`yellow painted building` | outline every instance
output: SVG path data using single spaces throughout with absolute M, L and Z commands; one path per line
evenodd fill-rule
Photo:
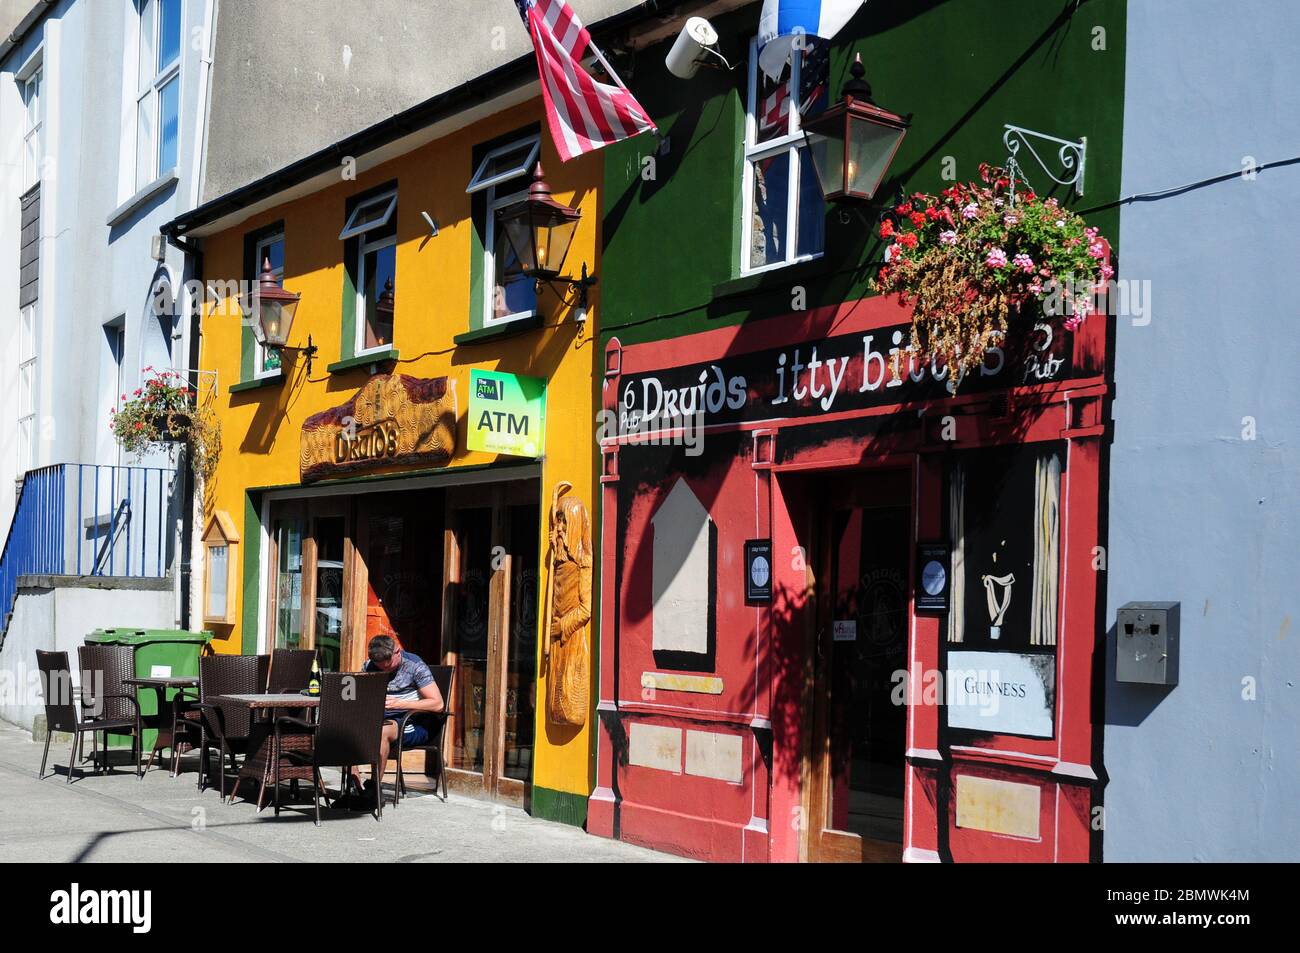
M 205 486 L 203 525 L 213 534 L 232 526 L 229 550 L 232 617 L 222 622 L 221 565 L 205 564 L 204 626 L 215 631 L 217 652 L 266 653 L 275 647 L 316 647 L 328 666 L 353 671 L 363 663 L 368 636 L 388 631 L 431 664 L 452 665 L 448 759 L 451 787 L 529 806 L 537 814 L 581 824 L 591 786 L 596 659 L 591 659 L 590 709 L 582 726 L 553 724 L 545 715 L 548 671 L 541 663 L 552 499 L 561 480 L 595 517 L 594 403 L 599 350 L 592 344 L 600 311 L 598 287 L 592 290 L 584 323 L 569 285 L 538 285 L 519 274 L 496 215 L 526 192 L 539 157 L 556 200 L 582 213 L 563 269 L 564 275 L 599 274 L 602 160 L 600 153 L 562 164 L 555 155 L 539 98 L 510 106 L 483 117 L 452 114 L 358 157 L 339 156 L 337 170 L 281 186 L 271 177 L 245 195 L 204 206 L 176 224 L 174 237 L 202 253 L 202 275 L 210 294 L 202 322 L 201 369 L 217 372 L 216 409 L 224 451 Z M 515 378 L 492 378 L 470 394 L 475 370 L 517 375 L 522 388 L 544 383 L 543 447 L 517 447 L 519 455 L 469 450 L 471 431 L 497 424 L 519 438 L 520 418 L 494 416 L 488 400 Z M 278 353 L 259 344 L 237 306 L 234 281 L 252 282 L 268 263 L 285 290 L 301 294 L 287 346 Z

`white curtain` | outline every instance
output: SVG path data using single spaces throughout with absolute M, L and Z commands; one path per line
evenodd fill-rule
M 1038 646 L 1055 646 L 1056 640 L 1058 597 L 1059 555 L 1060 480 L 1061 467 L 1059 455 L 1053 454 L 1039 455 L 1036 464 L 1034 530 L 1034 569 L 1030 629 L 1030 644 Z

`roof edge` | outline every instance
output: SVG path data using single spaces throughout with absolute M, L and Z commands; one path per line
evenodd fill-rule
M 535 54 L 531 51 L 525 54 L 348 136 L 255 180 L 200 205 L 161 226 L 161 233 L 174 239 L 303 183 L 318 175 L 336 169 L 344 156 L 360 157 L 489 99 L 492 94 L 521 80 L 535 77 Z M 646 0 L 641 3 L 599 21 L 588 28 L 591 34 L 604 36 L 689 3 L 692 0 Z M 41 0 L 50 4 L 58 0 Z

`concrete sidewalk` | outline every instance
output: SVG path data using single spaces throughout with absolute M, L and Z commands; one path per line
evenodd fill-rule
M 44 781 L 36 780 L 43 744 L 34 744 L 29 733 L 0 721 L 0 861 L 237 862 L 357 861 L 362 862 L 673 862 L 678 858 L 590 835 L 579 829 L 532 818 L 519 810 L 453 795 L 445 803 L 433 796 L 411 793 L 396 811 L 386 802 L 382 822 L 367 814 L 322 809 L 322 827 L 314 827 L 310 803 L 304 799 L 276 817 L 269 807 L 259 815 L 253 803 L 241 799 L 227 806 L 212 787 L 200 795 L 196 787 L 197 756 L 186 758 L 182 775 L 176 779 L 156 768 L 139 781 L 124 766 L 112 775 L 74 774 L 72 785 L 65 782 L 69 742 L 53 743 Z

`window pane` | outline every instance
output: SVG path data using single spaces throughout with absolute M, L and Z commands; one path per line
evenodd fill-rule
M 278 559 L 276 578 L 276 597 L 275 648 L 301 648 L 302 638 L 301 604 L 303 583 L 302 525 L 297 518 L 277 522 L 276 532 Z
M 314 535 L 316 546 L 315 643 L 323 668 L 328 671 L 339 671 L 340 662 L 342 624 L 344 617 L 344 585 L 343 570 L 345 522 L 343 517 L 317 518 L 314 522 Z
M 141 92 L 152 85 L 156 72 L 157 63 L 155 45 L 154 18 L 156 14 L 157 0 L 137 0 L 140 12 L 139 38 L 138 77 L 137 90 Z
M 39 69 L 26 82 L 24 89 L 24 97 L 26 110 L 27 130 L 34 128 L 40 121 L 40 86 L 42 78 L 42 73 Z
M 137 111 L 136 189 L 141 189 L 154 179 L 153 155 L 154 129 L 153 101 L 154 91 L 150 90 L 139 100 Z
M 215 545 L 209 547 L 209 564 L 208 603 L 206 609 L 206 615 L 211 618 L 223 618 L 226 614 L 228 575 L 228 547 Z
M 34 411 L 34 383 L 35 365 L 34 361 L 25 363 L 20 366 L 20 384 L 18 408 L 20 417 L 31 415 Z
M 160 136 L 158 169 L 159 175 L 176 167 L 177 161 L 179 122 L 179 98 L 180 82 L 178 77 L 170 81 L 161 88 L 159 95 L 159 114 Z
M 753 182 L 751 198 L 751 230 L 749 256 L 749 267 L 754 268 L 785 260 L 786 254 L 785 234 L 789 197 L 789 152 L 783 151 L 777 155 L 752 162 Z
M 813 119 L 826 109 L 829 102 L 829 44 L 807 37 L 806 47 L 801 55 L 799 110 L 801 120 Z
M 779 81 L 771 81 L 762 70 L 758 70 L 756 90 L 756 106 L 754 110 L 756 129 L 756 142 L 761 142 L 787 135 L 789 131 L 790 103 L 790 67 L 786 65 Z
M 364 299 L 363 349 L 392 345 L 395 287 L 395 245 L 390 245 L 366 253 L 363 268 L 365 284 Z
M 497 318 L 532 311 L 536 305 L 535 282 L 523 275 L 518 258 L 506 236 L 506 230 L 497 222 L 494 231 L 494 257 L 495 273 L 492 285 L 493 295 L 492 317 Z
M 40 177 L 40 167 L 42 159 L 41 134 L 39 130 L 29 134 L 25 140 L 24 147 L 24 187 L 29 188 L 37 183 Z
M 160 0 L 160 11 L 161 19 L 158 37 L 158 48 L 157 69 L 160 73 L 179 58 L 180 53 L 182 29 L 181 14 L 181 0 Z
M 799 150 L 800 182 L 798 217 L 798 245 L 795 255 L 800 256 L 820 254 L 824 247 L 825 205 L 812 157 L 808 148 L 804 147 Z
M 282 238 L 269 242 L 265 242 L 259 245 L 257 267 L 259 276 L 265 262 L 269 260 L 272 271 L 281 286 L 283 282 L 284 258 L 284 242 Z

